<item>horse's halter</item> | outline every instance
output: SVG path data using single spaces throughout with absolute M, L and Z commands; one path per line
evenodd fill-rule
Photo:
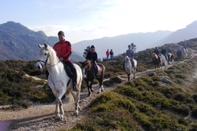
M 38 61 L 41 65 L 45 65 L 46 67 L 48 59 L 50 55 L 49 53 L 45 53 L 44 55 L 48 55 L 47 56 L 45 61 L 41 60 L 37 60 L 37 63 Z
M 37 60 L 37 62 L 38 62 L 43 66 L 44 65 L 45 66 L 49 66 L 49 64 L 47 64 L 48 60 L 50 56 L 49 52 L 45 52 L 44 55 L 46 55 L 46 60 L 45 61 L 41 60 Z M 56 65 L 60 62 L 60 60 L 55 64 L 50 66 L 52 67 Z

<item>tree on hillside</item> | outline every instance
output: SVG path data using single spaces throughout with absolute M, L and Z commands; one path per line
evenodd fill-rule
M 90 46 L 89 46 L 85 49 L 84 50 L 83 57 L 86 58 L 87 54 L 90 50 Z
M 136 45 L 133 43 L 131 43 L 131 48 L 132 48 L 135 53 L 136 51 Z

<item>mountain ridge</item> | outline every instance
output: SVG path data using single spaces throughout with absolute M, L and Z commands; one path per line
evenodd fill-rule
M 58 41 L 57 37 L 52 37 L 54 36 L 47 37 L 45 33 L 42 31 L 38 31 L 36 32 L 31 30 L 19 23 L 18 23 L 11 21 L 7 21 L 9 22 L 0 25 L 0 60 L 35 60 L 37 59 L 38 51 L 38 44 L 42 44 L 46 43 L 52 46 Z M 84 60 L 84 58 L 73 51 L 71 57 L 72 61 L 75 61 Z
M 127 46 L 133 42 L 137 48 L 136 52 L 140 51 L 157 46 L 160 46 L 167 43 L 175 43 L 189 39 L 197 37 L 197 25 L 197 21 L 195 21 L 189 24 L 184 28 L 173 32 L 169 31 L 163 31 L 159 30 L 155 32 L 137 33 L 132 33 L 120 35 L 113 37 L 107 37 L 99 38 L 91 40 L 86 40 L 75 43 L 72 44 L 73 48 L 73 52 L 71 56 L 72 61 L 80 61 L 84 60 L 83 55 L 84 50 L 88 46 L 95 45 L 98 56 L 101 59 L 106 57 L 105 53 L 107 49 L 113 49 L 115 56 L 123 53 L 127 50 Z M 38 47 L 36 45 L 46 43 L 52 46 L 58 41 L 57 37 L 53 36 L 47 36 L 43 31 L 39 31 L 35 32 L 35 31 L 29 29 L 21 24 L 11 21 L 7 21 L 9 22 L 0 25 L 0 60 L 9 60 L 7 59 L 15 60 L 19 59 L 26 60 L 35 60 L 37 57 Z

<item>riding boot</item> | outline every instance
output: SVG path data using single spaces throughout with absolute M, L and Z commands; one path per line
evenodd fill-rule
M 94 65 L 95 71 L 95 75 L 98 76 L 100 75 L 98 71 L 98 69 L 97 65 Z

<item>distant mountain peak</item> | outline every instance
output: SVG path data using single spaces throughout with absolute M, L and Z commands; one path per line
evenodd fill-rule
M 185 27 L 188 29 L 197 29 L 197 21 L 195 21 L 190 24 Z
M 21 24 L 20 23 L 12 22 L 14 21 L 9 21 L 5 23 L 0 25 L 1 26 L 11 30 L 20 31 L 29 31 L 29 29 Z

